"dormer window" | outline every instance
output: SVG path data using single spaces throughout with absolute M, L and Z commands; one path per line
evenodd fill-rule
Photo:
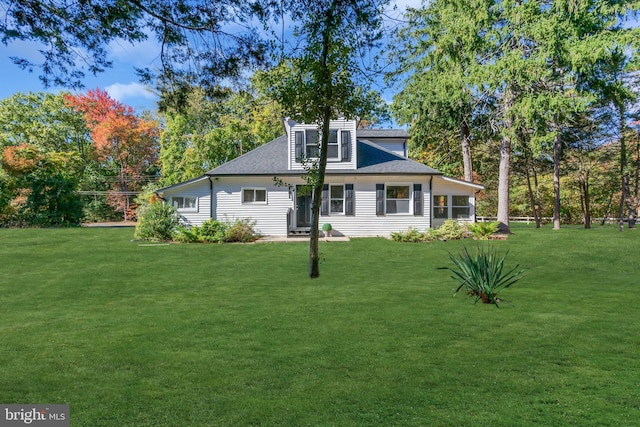
M 304 134 L 305 134 L 305 158 L 315 158 L 319 157 L 319 134 L 317 130 L 307 129 Z
M 327 159 L 330 161 L 350 161 L 351 141 L 351 132 L 347 130 L 330 129 L 329 133 L 329 137 L 327 149 Z M 313 159 L 319 157 L 319 133 L 317 129 L 307 129 L 303 131 L 295 131 L 295 149 L 296 161 L 300 162 L 302 158 Z

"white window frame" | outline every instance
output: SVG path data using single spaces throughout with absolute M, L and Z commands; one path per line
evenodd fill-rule
M 268 193 L 266 188 L 260 187 L 242 187 L 241 190 L 241 204 L 251 204 L 266 205 L 268 202 Z M 245 201 L 245 191 L 253 191 L 253 200 L 249 201 Z M 257 191 L 264 191 L 264 200 L 256 201 L 257 197 Z
M 319 156 L 320 144 L 320 134 L 318 129 L 305 129 L 304 133 L 305 137 L 304 146 L 304 157 L 310 159 L 314 159 L 319 157 L 317 156 L 311 156 L 309 151 L 309 147 L 315 147 L 315 151 L 317 151 Z M 309 142 L 309 134 L 314 132 L 317 137 L 315 145 Z
M 344 184 L 329 184 L 329 215 L 345 215 L 345 206 L 346 202 L 345 198 L 346 192 Z M 342 190 L 342 198 L 334 198 L 332 192 L 332 187 L 340 187 Z M 331 203 L 335 200 L 338 201 L 338 200 L 342 202 L 342 211 L 333 211 L 333 204 Z
M 319 153 L 321 141 L 321 132 L 316 128 L 312 129 L 304 129 L 304 142 L 303 153 L 305 158 L 310 159 L 315 159 L 319 158 Z M 335 147 L 338 156 L 332 157 L 326 156 L 329 162 L 342 162 L 342 131 L 348 129 L 334 128 L 330 128 L 329 133 L 330 131 L 329 141 L 327 151 L 331 147 Z M 317 144 L 309 144 L 309 134 L 313 132 L 317 135 Z M 318 156 L 310 156 L 310 147 L 317 147 Z M 331 142 L 331 133 L 335 134 L 335 142 Z
M 413 198 L 412 183 L 403 183 L 405 182 L 397 183 L 385 183 L 384 197 L 384 201 L 385 215 L 399 216 L 406 215 L 413 215 Z M 387 204 L 389 200 L 408 200 L 408 212 L 400 212 L 392 213 L 388 212 L 388 208 Z M 388 197 L 388 191 L 389 187 L 408 187 L 408 199 L 392 199 Z
M 436 219 L 448 219 L 451 217 L 450 206 L 450 195 L 444 194 L 436 194 L 432 196 L 433 198 L 432 205 L 433 203 L 433 218 Z M 444 197 L 446 202 L 445 206 L 437 205 L 436 206 L 435 200 L 440 197 Z M 446 215 L 444 216 L 437 216 L 436 214 L 436 210 L 442 208 L 446 210 Z
M 171 196 L 171 206 L 175 207 L 179 212 L 198 212 L 198 196 L 193 196 L 186 195 L 184 196 Z M 185 202 L 189 199 L 193 199 L 193 206 L 184 207 L 188 205 Z M 181 203 L 178 203 L 177 202 L 178 199 L 181 199 Z M 177 206 L 177 204 L 180 205 L 184 206 L 182 207 Z M 188 204 L 191 205 L 191 203 Z
M 456 219 L 470 219 L 472 210 L 471 208 L 472 204 L 471 203 L 471 196 L 462 194 L 452 194 L 450 200 L 450 218 Z M 454 197 L 467 197 L 467 205 L 454 205 Z M 467 215 L 463 216 L 454 216 L 454 209 L 466 208 L 468 211 Z
M 329 129 L 329 140 L 327 150 L 327 161 L 341 161 L 341 140 L 340 142 L 341 134 L 340 129 Z M 329 156 L 329 148 L 335 148 L 337 155 L 338 156 L 332 157 Z M 332 142 L 331 134 L 335 134 L 335 142 Z

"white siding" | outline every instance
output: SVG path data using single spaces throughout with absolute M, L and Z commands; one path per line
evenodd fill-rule
M 433 179 L 433 196 L 445 195 L 450 196 L 454 195 L 469 196 L 470 206 L 470 212 L 469 216 L 465 221 L 471 222 L 475 220 L 475 192 L 478 190 L 466 184 L 446 180 L 442 177 L 438 176 Z M 439 227 L 446 219 L 439 219 L 433 218 L 434 227 Z
M 351 142 L 350 146 L 351 150 L 349 162 L 339 161 L 327 161 L 327 170 L 344 169 L 356 169 L 357 162 L 356 155 L 356 120 L 351 120 L 341 119 L 339 120 L 332 120 L 330 123 L 330 129 L 347 130 L 351 132 Z M 287 126 L 288 133 L 289 147 L 288 165 L 290 170 L 305 170 L 302 164 L 296 161 L 295 154 L 295 131 L 299 131 L 309 129 L 317 129 L 317 125 L 313 124 L 296 124 L 291 127 Z
M 352 178 L 346 177 L 342 180 L 330 180 L 326 182 L 331 184 L 340 183 L 353 183 L 355 194 L 355 216 L 336 215 L 320 216 L 320 227 L 325 223 L 331 223 L 333 230 L 333 234 L 357 237 L 380 236 L 388 236 L 393 232 L 406 230 L 411 227 L 423 230 L 430 228 L 429 177 L 423 176 L 408 177 L 404 176 L 370 177 L 357 176 Z M 423 215 L 419 216 L 409 215 L 386 215 L 380 216 L 376 215 L 376 184 L 395 183 L 401 183 L 422 184 L 423 206 Z
M 210 218 L 211 209 L 210 186 L 210 182 L 207 178 L 188 184 L 186 184 L 172 190 L 168 190 L 162 194 L 167 203 L 171 203 L 171 198 L 176 196 L 187 197 L 197 197 L 196 208 L 195 212 L 178 210 L 182 223 L 189 225 L 200 225 L 206 220 Z
M 395 141 L 386 141 L 370 140 L 375 144 L 387 150 L 392 152 L 398 156 L 406 158 L 407 156 L 406 142 L 404 141 L 399 142 Z
M 326 184 L 354 184 L 354 216 L 335 214 L 320 217 L 320 227 L 326 223 L 331 223 L 335 234 L 357 237 L 376 236 L 387 236 L 396 231 L 404 231 L 411 227 L 422 231 L 432 226 L 438 227 L 444 220 L 432 220 L 432 195 L 465 195 L 470 197 L 471 209 L 469 220 L 473 220 L 475 213 L 475 188 L 464 183 L 446 180 L 438 176 L 433 177 L 432 186 L 434 191 L 430 192 L 430 176 L 357 176 L 327 176 Z M 295 208 L 295 193 L 288 188 L 275 186 L 272 177 L 221 177 L 213 180 L 213 207 L 215 219 L 226 221 L 247 218 L 255 221 L 255 230 L 262 235 L 286 236 L 288 231 L 287 212 Z M 376 184 L 390 184 L 393 183 L 422 184 L 423 215 L 376 215 Z M 203 221 L 210 218 L 211 205 L 209 180 L 205 179 L 164 192 L 163 196 L 169 202 L 173 196 L 197 196 L 197 212 L 180 212 L 184 223 L 194 225 L 201 225 Z M 267 203 L 242 203 L 242 188 L 263 188 L 267 190 Z M 285 181 L 293 186 L 305 183 L 299 178 L 288 177 Z
M 275 235 L 286 236 L 288 231 L 287 212 L 294 207 L 294 200 L 287 187 L 275 187 L 272 177 L 231 177 L 229 178 L 220 178 L 214 181 L 214 206 L 215 214 L 213 218 L 224 221 L 231 221 L 248 218 L 255 221 L 255 231 L 261 235 Z M 263 188 L 267 190 L 267 203 L 242 203 L 242 188 Z

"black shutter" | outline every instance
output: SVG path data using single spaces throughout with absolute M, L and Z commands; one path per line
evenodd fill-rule
M 351 161 L 351 140 L 350 131 L 341 131 L 341 147 L 342 153 L 341 157 L 343 162 L 347 162 Z
M 355 215 L 354 206 L 354 185 L 352 184 L 345 184 L 345 215 L 349 215 L 351 216 Z
M 295 134 L 295 160 L 299 162 L 303 159 L 303 155 L 304 151 L 303 152 L 304 144 L 304 132 L 302 131 L 296 131 Z
M 385 198 L 384 195 L 385 189 L 384 184 L 376 184 L 376 215 L 384 215 L 385 213 L 385 209 L 384 202 Z
M 419 216 L 423 216 L 423 205 L 422 184 L 413 184 L 413 195 L 414 211 L 414 215 Z
M 320 215 L 325 216 L 329 215 L 329 185 L 324 183 L 322 191 L 321 210 Z

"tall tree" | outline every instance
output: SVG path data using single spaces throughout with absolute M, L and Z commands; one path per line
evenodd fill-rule
M 169 185 L 199 176 L 211 169 L 281 135 L 283 131 L 281 106 L 266 96 L 266 88 L 260 88 L 262 73 L 258 73 L 251 79 L 252 85 L 246 90 L 235 90 L 227 89 L 214 98 L 209 97 L 201 88 L 192 88 L 186 99 L 186 108 L 175 110 L 167 110 L 164 115 L 165 128 L 161 135 L 160 158 L 164 185 Z
M 484 42 L 481 29 L 485 28 L 488 9 L 486 4 L 455 1 L 438 0 L 429 2 L 423 9 L 408 9 L 406 26 L 398 32 L 399 49 L 392 51 L 391 58 L 397 67 L 387 78 L 404 78 L 404 85 L 401 91 L 396 95 L 392 107 L 397 121 L 409 125 L 414 147 L 433 147 L 455 139 L 459 141 L 463 167 L 462 174 L 465 180 L 473 182 L 473 170 L 471 152 L 474 122 L 482 101 L 480 92 L 476 90 L 473 69 L 474 62 L 483 55 Z
M 463 0 L 447 1 L 436 1 L 427 4 L 422 13 L 429 17 L 438 16 L 436 28 L 445 30 L 414 33 L 423 38 L 411 49 L 419 51 L 420 42 L 424 44 L 427 57 L 436 58 L 449 63 L 451 81 L 459 81 L 460 67 L 464 70 L 464 83 L 470 87 L 466 91 L 476 97 L 495 100 L 491 114 L 493 129 L 500 130 L 496 136 L 501 140 L 499 167 L 498 200 L 498 219 L 502 231 L 509 232 L 509 196 L 511 157 L 515 148 L 523 153 L 523 145 L 530 142 L 535 153 L 549 147 L 554 155 L 554 228 L 560 227 L 560 184 L 562 141 L 572 113 L 584 111 L 592 98 L 580 83 L 586 73 L 593 77 L 598 64 L 611 59 L 611 53 L 621 46 L 624 52 L 631 44 L 632 31 L 623 27 L 620 18 L 638 8 L 640 2 L 633 0 L 614 2 L 591 0 L 569 2 L 557 0 L 533 1 L 522 0 L 482 1 Z M 425 74 L 446 74 L 438 81 L 446 81 L 447 67 L 436 68 L 433 60 L 427 63 Z M 413 108 L 414 115 L 419 114 L 424 96 L 411 95 L 418 103 Z M 433 112 L 444 120 L 451 118 L 446 109 L 443 113 Z M 429 85 L 422 93 L 432 98 L 434 91 Z M 462 55 L 449 48 L 457 44 Z M 473 60 L 463 55 L 471 51 Z
M 76 192 L 78 185 L 84 178 L 92 162 L 91 138 L 82 116 L 64 103 L 64 94 L 34 93 L 18 93 L 0 101 L 0 154 L 2 158 L 0 170 L 0 222 L 45 226 L 50 225 L 77 224 L 82 218 L 82 206 Z
M 159 128 L 158 123 L 150 119 L 138 117 L 131 108 L 113 99 L 104 90 L 90 90 L 84 95 L 67 95 L 65 99 L 67 104 L 82 112 L 93 139 L 97 158 L 103 165 L 113 168 L 118 176 L 111 200 L 113 205 L 123 211 L 125 221 L 130 213 L 128 193 L 139 190 L 153 171 L 157 159 Z
M 376 104 L 377 99 L 358 87 L 358 72 L 363 70 L 362 58 L 367 57 L 366 51 L 376 45 L 382 36 L 383 12 L 387 0 L 366 1 L 362 0 L 343 1 L 339 0 L 303 0 L 290 2 L 291 17 L 297 24 L 294 32 L 302 44 L 300 48 L 290 53 L 287 61 L 283 61 L 279 69 L 281 75 L 274 77 L 274 95 L 292 119 L 306 123 L 317 123 L 320 131 L 320 156 L 309 171 L 312 190 L 312 219 L 309 254 L 309 277 L 314 278 L 319 276 L 319 218 L 323 185 L 326 167 L 330 120 L 342 115 L 353 119 Z M 366 100 L 374 100 L 371 104 Z

